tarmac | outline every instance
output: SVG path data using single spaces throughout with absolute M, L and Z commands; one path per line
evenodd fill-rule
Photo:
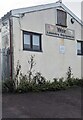
M 70 88 L 66 90 L 47 92 L 32 92 L 21 94 L 3 94 L 2 97 L 2 118 L 81 118 L 82 109 L 81 106 L 81 88 L 79 87 L 73 87 L 75 88 Z

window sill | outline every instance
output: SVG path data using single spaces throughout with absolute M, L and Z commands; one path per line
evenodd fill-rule
M 83 56 L 83 54 L 76 54 L 79 56 Z
M 27 51 L 36 52 L 44 52 L 41 50 L 37 50 L 27 49 L 23 49 L 23 51 Z
M 57 26 L 66 27 L 67 29 L 67 26 L 66 25 L 56 24 Z

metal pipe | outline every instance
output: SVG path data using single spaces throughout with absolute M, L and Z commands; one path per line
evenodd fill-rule
M 12 51 L 13 53 L 12 48 L 12 27 L 11 18 L 9 18 L 9 26 L 10 38 L 10 79 L 12 80 L 13 77 L 12 72 Z

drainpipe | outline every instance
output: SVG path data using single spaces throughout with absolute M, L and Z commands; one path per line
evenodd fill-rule
M 12 25 L 11 16 L 9 19 L 9 26 L 10 38 L 10 79 L 12 80 L 13 77 L 12 72 L 13 71 L 12 68 L 12 56 L 13 52 L 12 47 Z

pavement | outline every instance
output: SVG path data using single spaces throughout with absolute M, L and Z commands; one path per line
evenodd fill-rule
M 5 118 L 81 118 L 81 88 L 79 87 L 75 87 L 67 90 L 58 91 L 50 92 L 32 92 L 21 94 L 3 94 L 2 97 L 2 117 Z

